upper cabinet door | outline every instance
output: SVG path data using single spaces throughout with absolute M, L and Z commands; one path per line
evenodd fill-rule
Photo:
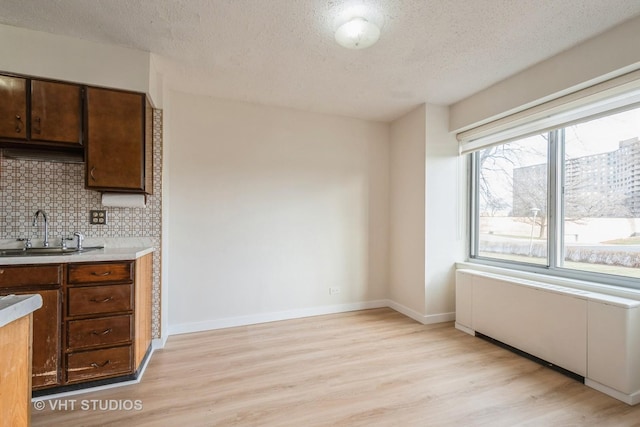
M 27 140 L 27 80 L 23 78 L 0 75 L 0 137 L 12 139 Z
M 31 80 L 31 140 L 48 142 L 65 143 L 72 145 L 82 145 L 82 88 L 78 85 L 55 82 Z
M 93 190 L 104 191 L 117 191 L 143 193 L 151 193 L 151 157 L 150 153 L 151 135 L 147 134 L 149 117 L 146 112 L 149 105 L 144 94 L 91 87 L 87 87 L 86 114 L 87 119 L 86 138 L 86 187 Z

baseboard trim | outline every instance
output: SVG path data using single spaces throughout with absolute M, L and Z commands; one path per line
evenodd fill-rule
M 368 309 L 388 307 L 423 324 L 430 324 L 447 322 L 455 320 L 455 312 L 429 315 L 424 315 L 392 300 L 376 300 L 371 301 L 325 306 L 260 314 L 218 319 L 208 321 L 178 324 L 169 327 L 169 336 L 242 326 L 308 317 Z M 163 347 L 166 339 L 162 343 Z
M 186 323 L 169 326 L 169 335 L 175 335 L 212 330 L 278 321 L 346 312 L 360 310 L 376 308 L 388 307 L 387 300 L 376 300 L 364 302 L 352 303 L 309 308 L 267 313 L 252 315 L 218 319 L 201 322 Z
M 455 328 L 470 335 L 475 336 L 476 334 L 474 330 L 457 322 L 455 324 Z
M 632 406 L 636 405 L 640 403 L 640 392 L 636 392 L 631 394 L 626 394 L 588 378 L 585 378 L 584 384 L 592 388 L 610 396 Z
M 152 346 L 154 350 L 161 349 L 165 347 L 168 337 L 169 336 L 165 334 L 160 337 L 161 338 L 156 338 L 152 340 Z
M 414 310 L 396 302 L 388 299 L 388 307 L 403 314 L 408 317 L 412 318 L 420 323 L 425 325 L 430 324 L 447 322 L 455 320 L 455 312 L 426 315 L 420 313 Z

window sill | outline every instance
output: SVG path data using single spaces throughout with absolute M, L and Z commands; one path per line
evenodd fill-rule
M 602 283 L 593 282 L 574 279 L 557 276 L 550 274 L 544 274 L 524 271 L 503 267 L 499 267 L 471 261 L 457 262 L 455 267 L 460 270 L 461 268 L 480 271 L 502 275 L 519 279 L 529 280 L 576 289 L 637 300 L 640 300 L 640 290 Z

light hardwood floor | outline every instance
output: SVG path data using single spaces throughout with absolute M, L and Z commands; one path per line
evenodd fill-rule
M 170 337 L 165 349 L 155 352 L 141 384 L 60 399 L 76 401 L 76 410 L 46 410 L 32 412 L 33 426 L 297 426 L 537 426 L 640 426 L 640 405 L 631 407 L 551 370 L 494 345 L 456 330 L 451 323 L 424 326 L 388 308 L 278 322 Z M 99 411 L 80 409 L 82 401 L 91 399 L 103 401 L 114 400 L 142 401 L 142 410 Z

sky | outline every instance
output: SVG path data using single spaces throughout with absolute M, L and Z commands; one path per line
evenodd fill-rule
M 572 126 L 568 127 L 565 135 L 567 155 L 570 157 L 577 157 L 614 151 L 619 148 L 619 142 L 625 140 L 640 136 L 640 106 L 631 110 Z

